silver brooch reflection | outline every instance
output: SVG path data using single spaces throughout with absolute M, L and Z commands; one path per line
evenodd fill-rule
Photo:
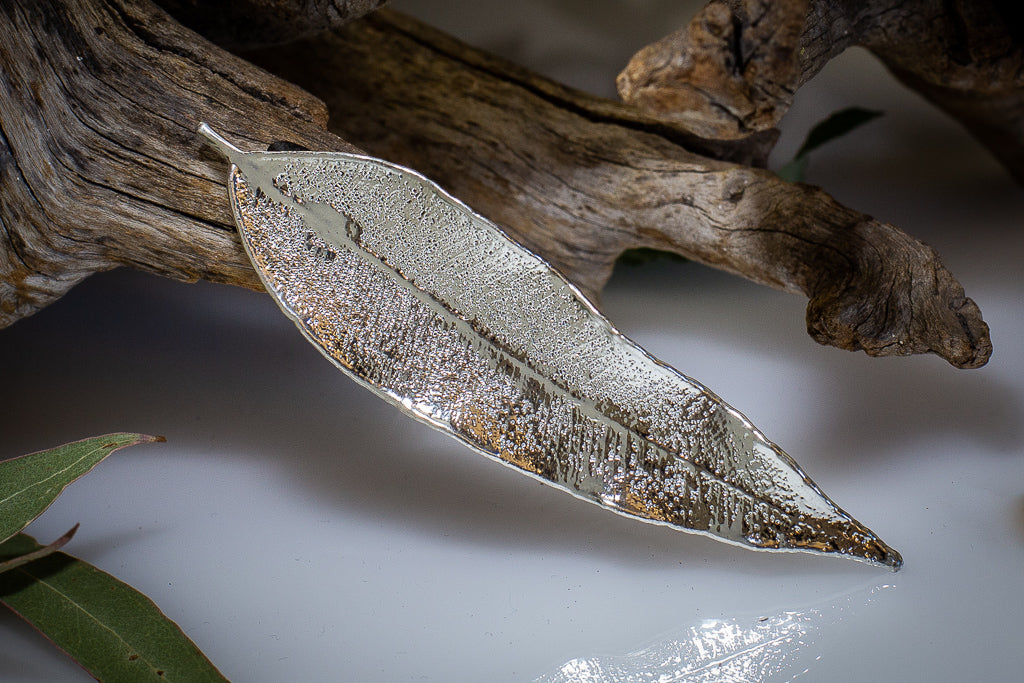
M 204 123 L 199 129 L 230 161 L 229 198 L 243 244 L 265 287 L 304 334 L 337 367 L 381 397 L 484 454 L 607 509 L 646 521 L 708 535 L 749 548 L 833 553 L 898 569 L 901 556 L 828 499 L 791 458 L 709 390 L 659 361 L 617 331 L 578 290 L 541 259 L 509 239 L 502 231 L 416 172 L 376 158 L 342 153 L 240 151 Z

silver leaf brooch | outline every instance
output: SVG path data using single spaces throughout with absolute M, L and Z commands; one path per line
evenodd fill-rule
M 348 376 L 394 405 L 487 456 L 606 509 L 647 522 L 661 524 L 755 549 L 836 554 L 898 570 L 900 555 L 831 501 L 792 459 L 740 414 L 703 386 L 661 362 L 617 331 L 572 284 L 543 260 L 507 237 L 500 229 L 415 171 L 373 157 L 335 152 L 243 152 L 203 123 L 200 130 L 232 163 L 227 184 L 232 211 L 246 251 L 268 292 L 311 343 Z

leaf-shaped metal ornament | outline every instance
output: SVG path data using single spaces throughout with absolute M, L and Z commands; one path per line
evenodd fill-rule
M 288 317 L 336 366 L 386 400 L 487 455 L 609 510 L 753 548 L 834 553 L 898 569 L 901 556 L 830 501 L 790 458 L 715 394 L 654 358 L 617 331 L 577 289 L 541 259 L 506 237 L 496 226 L 414 171 L 371 157 L 341 153 L 295 152 L 241 152 L 204 123 L 199 130 L 230 160 L 229 197 L 242 240 L 259 276 Z

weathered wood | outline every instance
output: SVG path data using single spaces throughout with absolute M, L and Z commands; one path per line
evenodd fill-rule
M 379 13 L 331 35 L 263 52 L 259 60 L 329 100 L 333 129 L 374 153 L 417 167 L 502 224 L 590 292 L 600 290 L 621 250 L 637 246 L 666 248 L 769 285 L 809 295 L 808 328 L 819 341 L 879 355 L 933 351 L 962 368 L 983 364 L 990 351 L 987 330 L 975 305 L 930 249 L 893 228 L 841 206 L 816 187 L 786 184 L 766 171 L 701 156 L 713 149 L 677 125 L 654 120 L 631 108 L 573 91 L 460 44 L 395 13 Z M 316 150 L 352 150 L 342 138 L 325 130 L 328 110 L 322 101 L 201 39 L 145 0 L 13 0 L 0 5 L 0 132 L 4 137 L 0 157 L 0 326 L 43 307 L 89 273 L 125 264 L 185 280 L 200 278 L 257 287 L 231 224 L 223 188 L 224 168 L 194 132 L 202 119 L 255 148 L 283 139 Z M 722 146 L 721 155 L 751 155 L 749 149 Z
M 955 2 L 932 0 L 919 3 L 907 3 L 889 11 L 884 21 L 875 22 L 865 32 L 858 43 L 871 51 L 906 85 L 958 120 L 1001 161 L 1018 183 L 1024 184 L 1024 21 L 1019 4 L 994 0 L 959 0 Z M 927 36 L 923 41 L 905 39 L 920 35 Z
M 652 117 L 678 122 L 704 137 L 735 141 L 773 129 L 792 103 L 793 94 L 837 55 L 852 46 L 863 46 L 875 54 L 904 83 L 962 122 L 1007 168 L 1019 182 L 1024 182 L 1024 39 L 1017 8 L 997 0 L 866 0 L 712 0 L 683 28 L 638 51 L 617 80 L 621 97 Z
M 809 296 L 807 330 L 819 342 L 875 355 L 899 355 L 932 351 L 963 368 L 984 364 L 991 351 L 988 331 L 977 308 L 933 250 L 895 228 L 838 204 L 821 189 L 787 183 L 768 171 L 712 160 L 689 151 L 669 126 L 654 126 L 627 107 L 557 86 L 453 40 L 395 12 L 382 11 L 328 35 L 246 56 L 321 96 L 331 112 L 331 129 L 375 154 L 417 168 L 502 225 L 593 294 L 601 290 L 622 250 L 641 246 L 671 251 L 764 284 Z
M 184 280 L 202 279 L 261 287 L 240 246 L 226 202 L 223 164 L 195 133 L 202 119 L 257 147 L 284 136 L 316 149 L 354 149 L 324 130 L 327 114 L 323 104 L 303 91 L 207 43 L 146 1 L 29 0 L 0 4 L 0 226 L 0 327 L 45 306 L 91 273 L 126 265 Z
M 794 93 L 802 82 L 799 50 L 809 0 L 747 0 L 732 8 L 727 0 L 712 0 L 685 27 L 642 49 L 633 57 L 617 79 L 618 92 L 624 101 L 653 117 L 675 122 L 706 138 L 730 140 L 742 139 L 757 132 L 773 129 L 791 104 Z

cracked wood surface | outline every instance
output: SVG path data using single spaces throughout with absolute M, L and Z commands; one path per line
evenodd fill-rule
M 808 296 L 807 322 L 809 334 L 821 343 L 877 355 L 900 355 L 933 351 L 961 368 L 984 364 L 992 348 L 979 311 L 932 249 L 893 227 L 838 204 L 818 187 L 787 183 L 765 170 L 710 159 L 687 149 L 686 139 L 637 116 L 631 108 L 563 88 L 462 44 L 397 13 L 383 10 L 332 34 L 246 56 L 323 98 L 331 112 L 331 129 L 374 154 L 417 168 L 499 223 L 594 295 L 605 283 L 623 249 L 642 247 L 671 251 L 759 283 Z
M 737 146 L 744 137 L 772 130 L 791 105 L 795 92 L 836 56 L 851 46 L 862 46 L 876 55 L 898 79 L 958 120 L 1002 162 L 1018 182 L 1024 183 L 1024 37 L 1018 9 L 995 0 L 712 0 L 684 27 L 637 52 L 616 81 L 622 98 L 650 116 L 678 122 L 704 137 L 733 141 Z
M 783 182 L 767 171 L 707 156 L 754 162 L 759 152 L 699 139 L 693 132 L 613 102 L 578 93 L 459 43 L 396 13 L 380 12 L 325 35 L 248 55 L 289 80 L 282 80 L 200 38 L 145 0 L 21 0 L 0 6 L 4 42 L 0 47 L 0 222 L 0 326 L 40 309 L 92 272 L 126 265 L 184 280 L 205 279 L 258 288 L 232 225 L 223 188 L 224 166 L 194 132 L 202 119 L 256 149 L 281 139 L 317 151 L 362 149 L 420 170 L 499 223 L 592 294 L 601 289 L 620 251 L 639 246 L 667 249 L 768 285 L 808 295 L 808 329 L 819 342 L 880 355 L 935 352 L 961 368 L 982 365 L 992 349 L 979 311 L 931 249 L 896 229 L 838 204 L 819 188 Z M 281 30 L 308 35 L 308 26 Z
M 296 87 L 203 42 L 150 3 L 133 0 L 110 3 L 70 0 L 63 2 L 7 2 L 0 10 L 4 38 L 0 47 L 0 189 L 3 244 L 0 250 L 0 326 L 43 308 L 91 273 L 125 265 L 188 281 L 203 279 L 260 288 L 259 282 L 241 248 L 225 198 L 222 166 L 194 131 L 202 118 L 243 139 L 266 145 L 254 135 L 288 136 L 316 149 L 354 150 L 324 129 L 327 115 L 322 103 Z

